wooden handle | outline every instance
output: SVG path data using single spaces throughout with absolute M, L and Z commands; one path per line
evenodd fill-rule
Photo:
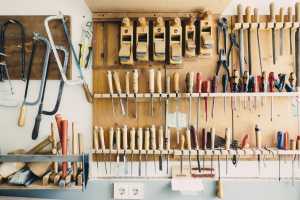
M 300 4 L 298 1 L 295 5 L 295 19 L 296 17 L 295 21 L 297 22 L 300 22 Z
M 114 134 L 114 129 L 111 127 L 109 130 L 109 149 L 112 150 L 113 148 Z
M 147 128 L 145 129 L 144 138 L 144 148 L 145 150 L 149 150 L 150 144 L 150 132 L 149 128 Z
M 165 134 L 166 146 L 166 150 L 170 150 L 171 139 L 171 135 L 170 130 L 168 127 Z
M 179 73 L 177 72 L 176 71 L 173 75 L 173 82 L 174 86 L 174 90 L 177 94 L 179 91 Z
M 155 125 L 152 125 L 150 130 L 151 138 L 151 149 L 155 150 L 157 148 L 156 145 L 156 129 Z
M 202 85 L 202 76 L 201 72 L 197 72 L 196 77 L 196 91 L 197 93 L 201 93 Z
M 167 94 L 170 94 L 171 92 L 171 80 L 170 76 L 167 76 L 166 83 L 166 90 Z
M 28 151 L 27 150 L 26 154 L 35 154 L 41 152 L 45 147 L 49 145 L 50 142 L 51 144 L 51 139 L 49 138 L 51 138 L 49 135 L 48 137 L 38 144 L 36 145 Z
M 63 118 L 61 114 L 56 114 L 55 117 L 56 122 L 58 130 L 58 131 L 60 137 L 61 127 L 61 122 Z
M 25 116 L 26 110 L 26 106 L 23 104 L 20 109 L 20 111 L 18 121 L 18 126 L 20 127 L 24 127 L 25 123 Z
M 51 123 L 51 132 L 50 136 L 51 140 L 50 138 L 51 142 L 52 154 L 56 154 L 57 152 L 57 141 L 55 136 L 56 134 L 55 135 L 55 130 L 54 123 Z
M 156 79 L 157 91 L 160 95 L 162 92 L 162 75 L 161 70 L 158 70 L 157 72 Z
M 127 135 L 128 129 L 126 125 L 124 125 L 122 129 L 122 139 L 123 149 L 126 150 L 128 149 L 128 139 Z
M 257 124 L 255 127 L 256 141 L 256 148 L 261 149 L 262 147 L 262 140 L 261 131 L 259 127 L 258 126 Z
M 191 133 L 189 128 L 187 128 L 185 134 L 186 132 L 186 141 L 188 150 L 191 150 Z
M 202 146 L 203 150 L 206 150 L 207 148 L 207 133 L 206 128 L 203 128 L 202 133 Z
M 121 150 L 121 132 L 120 128 L 117 128 L 116 131 L 115 135 L 116 134 L 115 138 L 116 136 L 116 148 L 118 151 Z
M 155 83 L 154 85 L 155 77 L 155 73 L 154 69 L 149 69 L 149 86 L 148 84 L 149 88 L 149 92 L 152 93 L 156 92 L 155 91 Z
M 129 93 L 130 95 L 130 73 L 128 70 L 125 75 L 125 88 L 127 96 Z
M 101 127 L 97 130 L 99 130 L 99 134 L 101 149 L 104 150 L 105 150 L 106 147 L 105 146 L 104 129 Z
M 96 150 L 100 149 L 99 148 L 98 133 L 98 128 L 99 127 L 95 126 L 93 132 L 93 148 Z M 74 142 L 74 137 L 73 140 Z
M 135 132 L 136 134 L 135 128 L 131 128 L 130 131 L 130 150 L 134 150 L 135 148 Z
M 183 150 L 184 150 L 185 146 L 185 136 L 186 135 L 182 134 L 180 136 L 180 149 Z
M 85 82 L 84 81 L 82 85 L 84 92 L 85 96 L 88 102 L 91 103 L 93 102 L 93 95 L 91 91 L 90 91 L 87 83 Z
M 158 132 L 158 146 L 159 150 L 163 150 L 164 142 L 164 134 L 163 136 L 164 133 L 163 126 L 160 126 Z
M 186 82 L 187 92 L 189 93 L 193 93 L 194 79 L 194 72 L 188 72 L 186 75 Z
M 221 180 L 217 180 L 216 185 L 216 195 L 219 199 L 223 199 L 224 197 L 223 182 L 222 184 Z
M 273 1 L 271 4 L 270 2 L 270 22 L 276 22 L 275 13 L 275 5 Z
M 214 150 L 215 146 L 215 128 L 211 128 L 211 149 Z
M 76 125 L 73 121 L 72 123 L 72 152 L 74 155 L 78 155 L 79 151 L 78 136 L 78 132 L 76 128 Z M 98 149 L 99 147 L 98 133 L 96 131 L 96 143 Z
M 137 135 L 137 144 L 138 150 L 142 150 L 143 148 L 143 129 L 142 128 L 138 128 Z
M 230 128 L 226 128 L 225 131 L 225 149 L 228 150 L 230 149 L 231 139 L 231 132 Z
M 246 21 L 247 23 L 251 23 L 252 19 L 251 21 L 251 11 L 252 11 L 250 6 L 247 6 L 246 9 Z
M 68 146 L 67 142 L 68 134 L 68 121 L 66 120 L 62 120 L 61 123 L 61 141 L 62 151 L 62 155 L 67 155 L 68 153 L 67 146 Z M 67 175 L 67 162 L 63 162 L 62 165 L 62 176 L 64 179 Z
M 259 17 L 258 12 L 258 8 L 254 8 L 254 21 L 255 23 L 259 23 Z
M 288 150 L 289 148 L 289 136 L 288 132 L 285 132 L 284 135 L 284 150 Z
M 292 7 L 288 7 L 288 22 L 293 22 L 293 8 Z
M 280 18 L 280 22 L 284 22 L 284 9 L 285 8 L 281 7 L 279 12 Z
M 111 71 L 107 71 L 107 75 L 108 85 L 109 93 L 112 94 L 113 94 L 113 85 L 112 76 L 112 72 Z
M 294 139 L 290 139 L 290 150 L 296 150 L 296 141 Z
M 133 89 L 133 91 L 136 95 L 138 93 L 139 83 L 138 84 L 139 77 L 138 70 L 136 69 L 134 70 L 133 71 L 133 75 L 132 79 L 133 83 L 132 81 Z
M 120 81 L 119 77 L 118 72 L 114 71 L 113 74 L 113 78 L 115 87 L 118 94 L 121 94 L 122 90 L 121 88 Z
M 238 21 L 239 23 L 243 23 L 243 7 L 240 3 L 237 7 Z

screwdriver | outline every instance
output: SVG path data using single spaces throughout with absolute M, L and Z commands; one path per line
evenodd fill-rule
M 121 132 L 120 128 L 117 128 L 116 131 L 115 135 L 116 139 L 116 143 L 117 155 L 117 171 L 119 175 L 120 162 L 120 158 L 121 142 Z
M 109 91 L 111 98 L 112 110 L 113 116 L 115 112 L 114 104 L 113 95 L 114 92 L 113 89 L 112 73 L 109 69 L 107 72 L 107 76 Z
M 166 173 L 169 174 L 169 157 L 170 145 L 171 137 L 170 130 L 168 127 L 165 133 L 165 147 L 167 151 L 167 156 L 166 154 L 167 160 L 167 165 L 166 169 L 167 167 Z
M 127 117 L 129 114 L 129 110 L 128 112 L 129 108 L 129 103 L 128 99 L 130 92 L 130 73 L 128 70 L 125 75 L 125 83 L 126 99 L 126 113 Z
M 153 161 L 155 173 L 156 173 L 156 158 L 155 154 L 156 146 L 156 129 L 155 125 L 152 125 L 150 129 L 151 139 L 151 148 L 153 152 Z
M 196 93 L 198 93 L 198 97 L 197 110 L 197 117 L 196 132 L 197 132 L 196 134 L 200 133 L 199 132 L 199 128 L 200 124 L 199 126 L 200 117 L 199 114 L 200 116 L 200 105 L 201 101 L 199 100 L 201 100 L 200 96 L 202 87 L 202 74 L 199 72 L 197 72 L 196 77 Z
M 257 126 L 259 125 L 255 125 L 256 142 L 256 147 L 257 149 L 261 149 L 262 147 L 262 140 L 261 131 L 259 127 Z M 258 155 L 258 173 L 260 176 L 261 166 L 260 162 L 261 160 L 260 155 Z
M 154 83 L 155 75 L 154 69 L 149 69 L 149 90 L 151 98 L 151 116 L 153 117 L 154 110 L 153 105 L 153 95 L 155 91 L 155 87 Z
M 141 166 L 142 156 L 141 158 L 142 154 L 141 156 L 143 145 L 143 130 L 142 128 L 138 128 L 137 135 L 137 147 L 139 151 L 139 166 L 138 173 L 140 177 L 141 175 Z
M 125 115 L 125 111 L 123 103 L 121 97 L 122 90 L 121 89 L 120 81 L 118 73 L 115 70 L 113 73 L 113 78 L 115 87 L 118 94 L 120 103 L 121 111 L 122 115 Z
M 124 125 L 122 129 L 122 142 L 124 153 L 123 158 L 124 170 L 125 174 L 128 174 L 128 170 L 127 157 L 128 141 L 128 136 L 127 138 L 128 130 L 128 129 L 126 125 Z
M 98 130 L 99 130 L 97 126 L 94 126 L 93 135 L 93 143 L 94 149 L 96 153 L 97 167 L 97 169 L 99 164 L 98 159 L 99 143 L 98 136 Z
M 227 74 L 224 74 L 222 77 L 222 85 L 223 93 L 226 93 L 227 92 L 228 82 L 229 78 Z M 224 114 L 226 111 L 226 98 L 224 95 Z
M 113 147 L 114 135 L 114 130 L 112 126 L 109 130 L 109 151 L 110 149 L 109 156 L 109 160 L 110 164 L 109 162 L 110 168 L 110 176 L 112 173 L 111 174 L 112 167 L 112 157 L 111 159 Z
M 183 159 L 184 151 L 185 141 L 185 137 L 182 133 L 180 136 L 180 145 L 181 153 L 180 168 L 180 175 L 183 175 Z
M 211 159 L 211 175 L 213 175 L 213 157 L 215 146 L 215 128 L 211 128 L 210 133 L 211 131 L 211 148 L 212 152 Z
M 189 128 L 186 129 L 186 134 L 187 148 L 189 152 L 188 151 L 189 155 L 189 170 L 191 175 L 192 173 L 191 158 L 191 133 Z
M 231 132 L 230 128 L 226 128 L 225 131 L 225 150 L 229 151 L 230 150 L 231 138 Z M 225 157 L 226 161 L 226 176 L 228 173 L 228 156 L 226 153 L 226 159 Z
M 101 150 L 104 152 L 106 148 L 105 146 L 104 131 L 102 127 L 100 127 L 99 130 L 99 136 L 100 140 Z M 107 168 L 106 159 L 104 158 L 105 171 L 107 175 Z
M 130 142 L 131 158 L 131 177 L 133 174 L 133 159 L 135 147 L 135 128 L 131 128 L 130 131 Z
M 270 72 L 269 75 L 268 79 L 269 85 L 269 90 L 270 92 L 274 92 L 275 82 L 275 77 L 274 72 Z M 273 96 L 271 96 L 271 114 L 270 121 L 274 120 L 273 119 Z
M 147 177 L 148 167 L 148 155 L 150 144 L 149 145 L 150 137 L 150 132 L 149 128 L 146 128 L 144 134 L 144 148 L 146 152 L 145 153 L 145 174 Z
M 194 72 L 188 72 L 186 75 L 186 88 L 188 94 L 189 92 L 189 111 L 188 122 L 188 126 L 191 125 L 191 120 L 192 104 L 192 97 L 194 82 Z
M 162 154 L 164 141 L 164 137 L 163 126 L 160 126 L 158 132 L 158 148 L 160 152 L 159 161 L 159 170 L 161 171 L 163 170 L 162 163 Z
M 160 106 L 161 110 L 161 116 L 163 116 L 164 110 L 163 112 L 162 97 L 162 75 L 161 70 L 158 70 L 156 76 L 156 81 L 157 91 L 159 95 Z
M 137 97 L 139 86 L 139 77 L 138 70 L 136 69 L 134 69 L 133 72 L 132 82 L 133 90 L 135 101 L 135 117 L 137 120 L 138 112 Z
M 180 138 L 179 131 L 179 110 L 178 106 L 179 102 L 179 73 L 177 72 L 175 72 L 173 76 L 174 92 L 175 90 L 176 96 L 176 140 L 178 145 L 179 143 L 179 136 Z
M 217 92 L 217 84 L 218 80 L 217 76 L 214 76 L 211 82 L 212 82 L 212 91 L 210 92 L 215 93 Z M 215 117 L 214 116 L 215 102 L 215 97 L 213 97 L 212 99 L 212 103 L 211 118 Z
M 210 93 L 211 86 L 210 85 L 210 81 L 204 81 L 202 84 L 202 92 L 207 93 L 207 94 Z M 205 103 L 205 113 L 206 123 L 208 120 L 208 97 L 204 97 Z

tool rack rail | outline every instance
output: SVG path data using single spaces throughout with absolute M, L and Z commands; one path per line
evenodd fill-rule
M 88 179 L 86 174 L 88 174 L 88 166 L 86 169 L 85 163 L 89 163 L 89 155 L 87 154 L 75 155 L 66 155 L 68 156 L 60 155 L 34 155 L 26 154 L 28 155 L 18 154 L 11 154 L 7 155 L 0 155 L 0 162 L 3 163 L 22 162 L 26 163 L 35 162 L 56 162 L 60 163 L 65 162 L 78 162 L 82 163 L 83 179 L 82 185 L 72 185 L 68 187 L 63 188 L 53 184 L 43 185 L 41 180 L 36 181 L 33 183 L 27 186 L 12 185 L 7 183 L 0 183 L 0 190 L 8 190 L 6 189 L 15 190 L 20 190 L 18 189 L 27 190 L 25 189 L 32 190 L 46 190 L 50 189 L 57 190 L 80 190 L 84 191 L 87 183 Z

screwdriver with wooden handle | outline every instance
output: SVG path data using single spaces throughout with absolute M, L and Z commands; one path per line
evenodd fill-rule
M 97 169 L 99 165 L 98 156 L 99 146 L 98 131 L 100 129 L 96 126 L 94 126 L 93 135 L 93 143 L 94 149 L 96 153 L 97 167 Z M 74 142 L 76 139 L 75 140 L 76 136 L 75 138 L 74 134 L 72 138 L 74 139 L 72 141 Z M 78 141 L 78 137 L 77 135 L 77 139 Z
M 122 115 L 125 115 L 125 111 L 123 103 L 121 96 L 122 91 L 120 83 L 120 81 L 119 77 L 118 72 L 114 71 L 113 74 L 113 78 L 115 87 L 118 94 L 120 103 L 121 111 Z
M 179 74 L 180 73 L 176 72 L 173 74 L 173 78 L 174 90 L 176 94 L 176 141 L 178 145 L 179 143 L 179 139 L 180 135 L 178 134 L 180 134 L 179 129 L 179 106 L 178 108 L 179 100 Z
M 151 137 L 150 136 L 151 149 L 153 152 L 153 160 L 155 175 L 156 173 L 156 160 L 155 151 L 157 147 L 155 146 L 157 146 L 156 143 L 156 129 L 155 125 L 152 125 L 150 129 L 150 133 Z
M 211 128 L 210 133 L 211 131 L 211 142 L 210 146 L 212 151 L 211 158 L 211 168 L 210 166 L 211 170 L 211 174 L 213 177 L 213 158 L 215 146 L 215 128 Z
M 148 155 L 150 147 L 150 132 L 149 128 L 146 128 L 144 134 L 144 141 L 145 157 L 145 174 L 147 177 L 148 173 Z
M 171 139 L 170 129 L 168 127 L 165 133 L 165 148 L 167 152 L 166 156 L 167 164 L 166 169 L 166 173 L 169 174 L 169 155 Z
M 135 101 L 135 117 L 137 120 L 138 116 L 138 110 L 137 99 L 137 95 L 139 91 L 139 77 L 138 70 L 136 69 L 133 70 L 132 83 L 133 90 Z
M 162 157 L 162 152 L 164 148 L 163 149 L 164 141 L 164 135 L 163 126 L 160 126 L 158 130 L 158 148 L 160 152 L 159 159 L 159 170 L 161 171 L 163 170 L 162 161 L 163 160 Z
M 114 103 L 113 96 L 113 92 L 114 94 L 113 87 L 113 82 L 112 73 L 109 69 L 107 72 L 107 75 L 108 85 L 110 96 L 111 96 L 112 112 L 114 116 L 115 112 Z
M 124 125 L 122 129 L 122 143 L 124 152 L 123 156 L 124 172 L 127 176 L 128 172 L 128 168 L 127 157 L 128 141 L 127 133 L 128 131 L 127 125 Z
M 117 163 L 117 172 L 119 175 L 120 163 L 120 159 L 121 143 L 121 132 L 120 128 L 117 128 L 115 134 L 116 142 L 117 158 L 116 157 Z
M 180 148 L 181 152 L 180 167 L 180 175 L 183 175 L 183 158 L 184 154 L 185 142 L 185 136 L 186 135 L 182 134 L 180 136 Z
M 191 175 L 192 173 L 191 158 L 191 149 L 192 151 L 191 144 L 191 133 L 189 128 L 187 128 L 186 131 L 186 138 L 187 148 L 189 152 L 188 151 L 189 155 L 188 154 L 189 158 L 188 156 L 189 161 L 189 171 Z
M 188 94 L 189 92 L 189 109 L 188 122 L 188 126 L 192 125 L 191 124 L 191 120 L 192 104 L 192 96 L 194 84 L 194 72 L 188 72 L 186 75 L 186 89 Z
M 151 101 L 151 108 L 150 106 L 151 111 L 151 113 L 150 111 L 152 118 L 154 114 L 153 95 L 155 91 L 155 73 L 154 69 L 149 69 L 149 83 L 148 83 Z
M 160 104 L 161 115 L 162 117 L 164 113 L 163 109 L 162 100 L 162 75 L 161 70 L 158 70 L 156 74 L 156 83 L 157 91 L 159 95 L 159 103 L 160 101 L 159 105 Z
M 200 105 L 201 101 L 199 100 L 201 100 L 200 96 L 202 87 L 202 76 L 201 72 L 197 72 L 196 77 L 196 93 L 198 93 L 199 97 L 198 95 L 197 110 L 197 119 L 196 130 L 196 134 L 200 133 L 199 132 L 199 130 L 200 124 L 199 126 L 200 116 Z
M 225 131 L 225 150 L 229 151 L 230 150 L 231 140 L 231 132 L 230 128 L 226 128 Z M 228 173 L 228 156 L 226 153 L 226 159 L 225 157 L 226 161 L 226 176 Z
M 220 199 L 223 199 L 224 197 L 223 183 L 221 181 L 221 174 L 220 159 L 220 155 L 218 155 L 218 179 L 216 183 L 216 197 Z
M 109 160 L 110 172 L 110 176 L 112 173 L 112 152 L 113 148 L 114 134 L 114 129 L 112 126 L 109 130 L 109 152 L 110 150 L 109 155 Z
M 139 164 L 138 171 L 138 175 L 141 176 L 141 167 L 142 157 L 143 141 L 143 130 L 142 128 L 138 128 L 137 133 L 137 146 L 139 153 Z
M 128 99 L 130 94 L 130 73 L 128 70 L 125 74 L 125 83 L 126 99 L 126 115 L 129 116 L 129 103 Z
M 101 127 L 97 130 L 99 130 L 99 134 L 100 142 L 101 150 L 104 151 L 105 151 L 106 147 L 105 146 L 104 131 L 102 127 Z M 105 167 L 105 171 L 107 175 L 107 167 L 106 158 L 103 158 Z
M 131 176 L 133 176 L 133 160 L 134 156 L 135 144 L 136 144 L 135 139 L 136 135 L 135 132 L 136 134 L 135 128 L 131 128 L 130 131 L 130 142 L 131 158 Z
M 262 140 L 261 131 L 259 127 L 257 126 L 259 125 L 255 125 L 255 129 L 256 143 L 256 147 L 257 149 L 261 149 L 262 147 Z M 257 157 L 258 161 L 258 173 L 260 176 L 261 166 L 261 158 L 259 154 L 258 155 Z

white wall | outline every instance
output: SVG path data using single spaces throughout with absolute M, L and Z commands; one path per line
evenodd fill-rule
M 1 0 L 0 15 L 54 15 L 61 11 L 66 15 L 70 15 L 72 20 L 72 37 L 74 45 L 77 48 L 81 33 L 81 25 L 83 21 L 83 15 L 87 18 L 91 18 L 91 13 L 83 0 L 28 0 L 24 1 L 16 0 Z M 27 108 L 26 125 L 24 128 L 19 128 L 17 124 L 19 108 L 4 108 L 0 107 L 0 149 L 4 152 L 10 151 L 19 148 L 28 148 L 37 142 L 31 140 L 31 134 L 35 117 L 37 112 L 37 106 Z M 84 94 L 80 86 L 69 86 L 65 85 L 61 106 L 59 112 L 63 114 L 68 120 L 77 122 L 79 131 L 87 136 L 85 142 L 89 147 L 92 115 L 91 105 L 88 104 L 85 99 Z M 57 94 L 58 81 L 49 81 L 47 84 L 47 89 L 45 99 L 45 108 L 51 109 Z M 54 117 L 44 116 L 41 124 L 39 140 L 43 139 L 45 135 L 49 134 L 50 121 L 52 121 Z M 21 81 L 13 81 L 19 103 L 23 98 L 25 83 Z M 36 92 L 39 86 L 39 81 L 32 81 L 31 90 L 34 92 L 29 92 L 32 94 Z M 73 77 L 75 80 L 78 74 L 74 66 L 72 70 Z M 90 71 L 87 71 L 86 73 L 90 78 Z

